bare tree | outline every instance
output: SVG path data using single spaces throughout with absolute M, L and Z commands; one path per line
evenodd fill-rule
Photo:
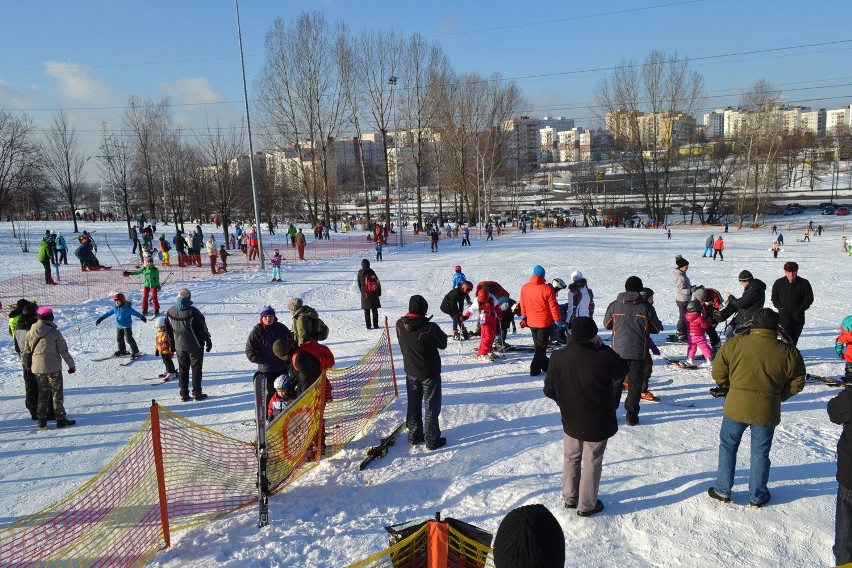
M 143 200 L 148 209 L 148 216 L 155 216 L 157 203 L 161 193 L 163 177 L 162 167 L 164 160 L 160 154 L 163 138 L 171 121 L 171 117 L 168 99 L 163 99 L 157 102 L 150 100 L 140 100 L 134 96 L 130 98 L 124 113 L 123 120 L 126 128 L 130 133 L 128 138 L 133 154 L 133 162 L 134 184 L 142 194 Z
M 9 210 L 20 193 L 29 187 L 33 187 L 41 174 L 39 170 L 39 151 L 38 144 L 35 138 L 32 119 L 26 115 L 17 115 L 0 108 L 0 217 Z
M 129 235 L 131 228 L 131 215 L 130 211 L 131 197 L 131 182 L 133 154 L 131 148 L 131 142 L 125 132 L 121 131 L 107 134 L 106 125 L 104 123 L 102 143 L 100 147 L 102 154 L 97 156 L 102 181 L 111 187 L 113 194 L 119 196 Z
M 597 89 L 593 111 L 615 135 L 615 151 L 612 156 L 626 172 L 634 176 L 634 188 L 637 183 L 651 216 L 659 220 L 664 220 L 668 205 L 671 177 L 678 163 L 679 125 L 687 125 L 704 96 L 703 80 L 700 74 L 690 68 L 688 60 L 680 58 L 677 54 L 668 55 L 652 50 L 641 65 L 630 61 L 623 61 L 610 76 L 602 80 Z
M 223 128 L 218 118 L 214 126 L 207 118 L 204 129 L 198 138 L 198 147 L 204 163 L 205 179 L 210 189 L 208 196 L 211 204 L 220 216 L 224 239 L 227 240 L 229 234 L 228 229 L 233 219 L 233 207 L 240 193 L 237 181 L 240 173 L 240 157 L 246 146 L 246 141 L 243 135 L 244 130 L 233 125 Z M 243 163 L 248 170 L 248 157 Z
M 85 192 L 81 177 L 86 158 L 82 152 L 77 134 L 64 111 L 60 110 L 53 120 L 52 125 L 46 133 L 43 155 L 45 168 L 51 180 L 57 185 L 70 209 L 74 224 L 74 233 L 78 231 L 76 212 Z

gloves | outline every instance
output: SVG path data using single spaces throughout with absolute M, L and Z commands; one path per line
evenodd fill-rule
M 205 349 L 206 352 L 210 352 L 212 348 L 212 340 L 207 339 Z
M 128 277 L 130 276 L 130 272 L 128 271 L 123 271 L 122 274 L 123 277 Z
M 715 398 L 721 397 L 725 397 L 728 393 L 729 389 L 722 387 L 714 387 L 709 390 L 710 394 Z
M 162 287 L 162 285 L 160 284 L 156 287 L 157 291 L 160 291 Z
M 70 374 L 74 374 L 76 371 L 76 367 L 73 366 L 68 368 L 68 373 Z
M 154 356 L 159 358 L 160 354 L 159 350 L 155 350 Z
M 523 328 L 527 328 L 528 326 L 526 319 L 527 318 L 522 318 L 520 321 L 520 327 Z
M 103 320 L 102 316 L 101 318 L 100 316 L 96 321 L 96 326 L 100 324 Z
M 567 324 L 564 322 L 555 322 L 554 324 L 557 329 L 561 331 L 561 330 L 565 330 L 567 328 Z
M 144 316 L 143 315 L 140 319 L 143 323 L 147 323 L 147 318 Z

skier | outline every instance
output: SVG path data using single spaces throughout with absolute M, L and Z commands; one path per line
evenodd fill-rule
M 773 254 L 773 258 L 777 258 L 780 250 L 780 246 L 777 240 L 773 242 L 771 249 L 771 250 Z
M 470 230 L 466 225 L 463 231 L 463 235 L 462 246 L 471 246 L 470 237 Z
M 125 295 L 121 293 L 116 293 L 113 297 L 113 306 L 96 320 L 96 325 L 98 325 L 105 319 L 115 314 L 116 322 L 116 337 L 118 346 L 118 350 L 112 355 L 116 357 L 128 355 L 126 348 L 125 341 L 131 348 L 131 357 L 136 358 L 140 356 L 139 350 L 132 333 L 132 316 L 136 317 L 144 323 L 148 321 L 145 316 L 132 308 L 131 302 L 127 301 Z
M 158 240 L 158 248 L 160 252 L 162 264 L 163 266 L 168 267 L 170 266 L 170 251 L 171 247 L 166 239 L 165 234 L 161 234 Z
M 379 329 L 378 318 L 378 310 L 381 306 L 380 298 L 381 294 L 381 284 L 376 274 L 370 266 L 369 259 L 362 259 L 361 264 L 361 268 L 357 274 L 356 279 L 360 296 L 360 304 L 364 314 L 367 329 Z
M 570 321 L 577 317 L 593 317 L 594 313 L 594 293 L 588 286 L 587 280 L 580 271 L 574 271 L 571 275 L 571 284 L 567 287 L 572 296 L 572 311 L 569 319 L 567 320 L 570 328 Z
M 281 340 L 292 345 L 294 341 L 290 329 L 277 318 L 275 309 L 270 306 L 264 306 L 259 312 L 259 321 L 253 328 L 248 336 L 245 349 L 246 358 L 251 362 L 257 364 L 257 372 L 263 374 L 266 379 L 266 395 L 265 408 L 274 392 L 274 382 L 276 378 L 287 373 L 288 367 L 286 362 L 275 356 L 272 347 L 276 341 Z
M 713 352 L 708 343 L 706 333 L 711 324 L 704 316 L 701 303 L 696 300 L 691 300 L 687 306 L 687 313 L 685 316 L 688 338 L 687 357 L 686 362 L 688 366 L 695 366 L 694 359 L 696 352 L 700 349 L 708 363 L 712 363 Z
M 779 245 L 783 247 L 784 240 L 783 235 L 784 234 L 779 233 L 777 239 Z
M 713 248 L 713 260 L 715 260 L 718 253 L 721 262 L 724 260 L 723 255 L 724 246 L 724 242 L 721 234 L 714 243 Z
M 502 314 L 497 306 L 497 299 L 484 288 L 477 291 L 477 303 L 478 319 L 481 331 L 479 347 L 477 353 L 477 359 L 480 361 L 492 361 L 493 357 L 492 350 L 499 322 L 502 318 Z
M 174 346 L 178 361 L 178 370 L 179 392 L 182 402 L 190 401 L 189 380 L 190 369 L 192 373 L 192 395 L 196 401 L 204 400 L 209 397 L 202 392 L 203 368 L 203 353 L 212 351 L 212 340 L 203 315 L 199 310 L 192 305 L 191 293 L 188 289 L 184 288 L 178 291 L 176 304 L 167 310 L 166 330 L 170 340 Z
M 248 235 L 247 239 L 249 239 L 247 243 L 249 248 L 248 260 L 250 261 L 259 258 L 259 237 L 256 226 L 252 226 L 251 230 Z
M 60 263 L 66 265 L 68 264 L 67 255 L 67 251 L 68 249 L 66 241 L 63 235 L 57 233 L 56 242 L 56 248 L 58 256 L 57 260 L 57 264 Z
M 209 257 L 211 272 L 213 275 L 217 274 L 218 250 L 214 235 L 211 234 L 205 244 L 205 248 Z
M 166 372 L 162 373 L 159 377 L 166 381 L 177 378 L 177 371 L 173 362 L 174 352 L 174 347 L 170 340 L 166 331 L 166 318 L 163 316 L 159 316 L 154 320 L 155 334 L 155 356 L 160 356 L 166 368 Z
M 464 322 L 469 318 L 470 314 L 465 315 L 465 307 L 471 305 L 469 294 L 473 287 L 471 282 L 464 280 L 457 285 L 447 293 L 443 299 L 440 307 L 441 311 L 449 315 L 452 319 L 453 333 L 453 340 L 468 339 L 469 335 L 464 326 Z
M 689 267 L 689 262 L 679 254 L 676 258 L 676 267 L 673 273 L 675 282 L 676 298 L 676 303 L 679 313 L 675 336 L 670 338 L 671 341 L 678 342 L 686 342 L 687 337 L 686 335 L 685 318 L 687 304 L 690 300 L 691 293 L 691 283 L 686 273 Z
M 270 261 L 272 276 L 272 282 L 281 282 L 281 266 L 283 258 L 280 254 L 278 249 L 276 249 L 273 256 L 271 257 Z
M 148 300 L 150 294 L 155 316 L 159 315 L 160 307 L 158 297 L 158 293 L 161 287 L 159 271 L 152 260 L 148 259 L 142 268 L 134 271 L 123 271 L 122 275 L 126 277 L 133 275 L 144 274 L 142 306 L 142 315 L 147 317 L 148 313 Z
M 459 264 L 454 267 L 454 273 L 452 282 L 452 286 L 455 288 L 462 282 L 467 280 L 466 275 L 462 272 L 462 268 Z
M 852 316 L 846 316 L 840 324 L 840 334 L 835 339 L 835 350 L 838 355 L 845 363 L 844 381 L 847 383 L 852 383 L 852 349 L 849 348 L 852 343 Z
M 273 384 L 275 390 L 269 400 L 267 407 L 267 421 L 271 421 L 288 407 L 297 397 L 289 376 L 284 375 L 276 378 Z
M 534 346 L 534 354 L 530 366 L 530 376 L 537 376 L 547 371 L 549 360 L 545 354 L 551 326 L 555 324 L 559 327 L 565 326 L 561 319 L 554 289 L 545 280 L 545 270 L 541 265 L 536 265 L 528 283 L 521 288 L 519 301 L 521 318 L 521 327 L 529 327 L 532 333 Z
M 52 285 L 58 284 L 52 278 L 51 260 L 52 262 L 52 252 L 48 236 L 44 236 L 39 246 L 38 254 L 37 258 L 44 268 L 45 276 L 45 284 Z
M 714 241 L 714 235 L 711 234 L 705 241 L 705 250 L 701 257 L 712 257 Z
M 377 262 L 382 260 L 382 243 L 380 242 L 376 242 L 375 246 L 376 258 Z

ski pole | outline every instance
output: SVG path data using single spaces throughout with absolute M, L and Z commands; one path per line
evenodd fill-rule
M 108 243 L 107 235 L 104 235 L 104 243 L 110 251 L 113 256 L 115 260 L 117 265 L 120 266 L 121 264 L 117 256 L 111 248 L 109 244 Z

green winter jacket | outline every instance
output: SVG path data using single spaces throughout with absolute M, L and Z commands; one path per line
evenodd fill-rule
M 805 383 L 805 364 L 798 349 L 779 340 L 775 332 L 767 329 L 754 328 L 746 335 L 733 337 L 724 343 L 714 358 L 712 366 L 712 376 L 718 386 L 729 390 L 724 403 L 723 415 L 731 419 L 745 424 L 775 427 L 781 422 L 780 404 L 801 391 Z
M 315 340 L 319 325 L 318 320 L 318 314 L 314 309 L 309 306 L 304 305 L 293 313 L 292 328 L 292 332 L 297 345 L 301 345 L 306 341 L 313 339 Z
M 42 240 L 39 246 L 38 255 L 37 257 L 38 261 L 42 263 L 49 260 L 52 260 L 50 243 L 46 240 Z
M 142 268 L 135 271 L 130 271 L 129 274 L 133 275 L 144 274 L 144 287 L 151 288 L 157 288 L 160 284 L 160 278 L 159 271 L 155 266 L 151 265 L 152 266 L 143 266 Z

